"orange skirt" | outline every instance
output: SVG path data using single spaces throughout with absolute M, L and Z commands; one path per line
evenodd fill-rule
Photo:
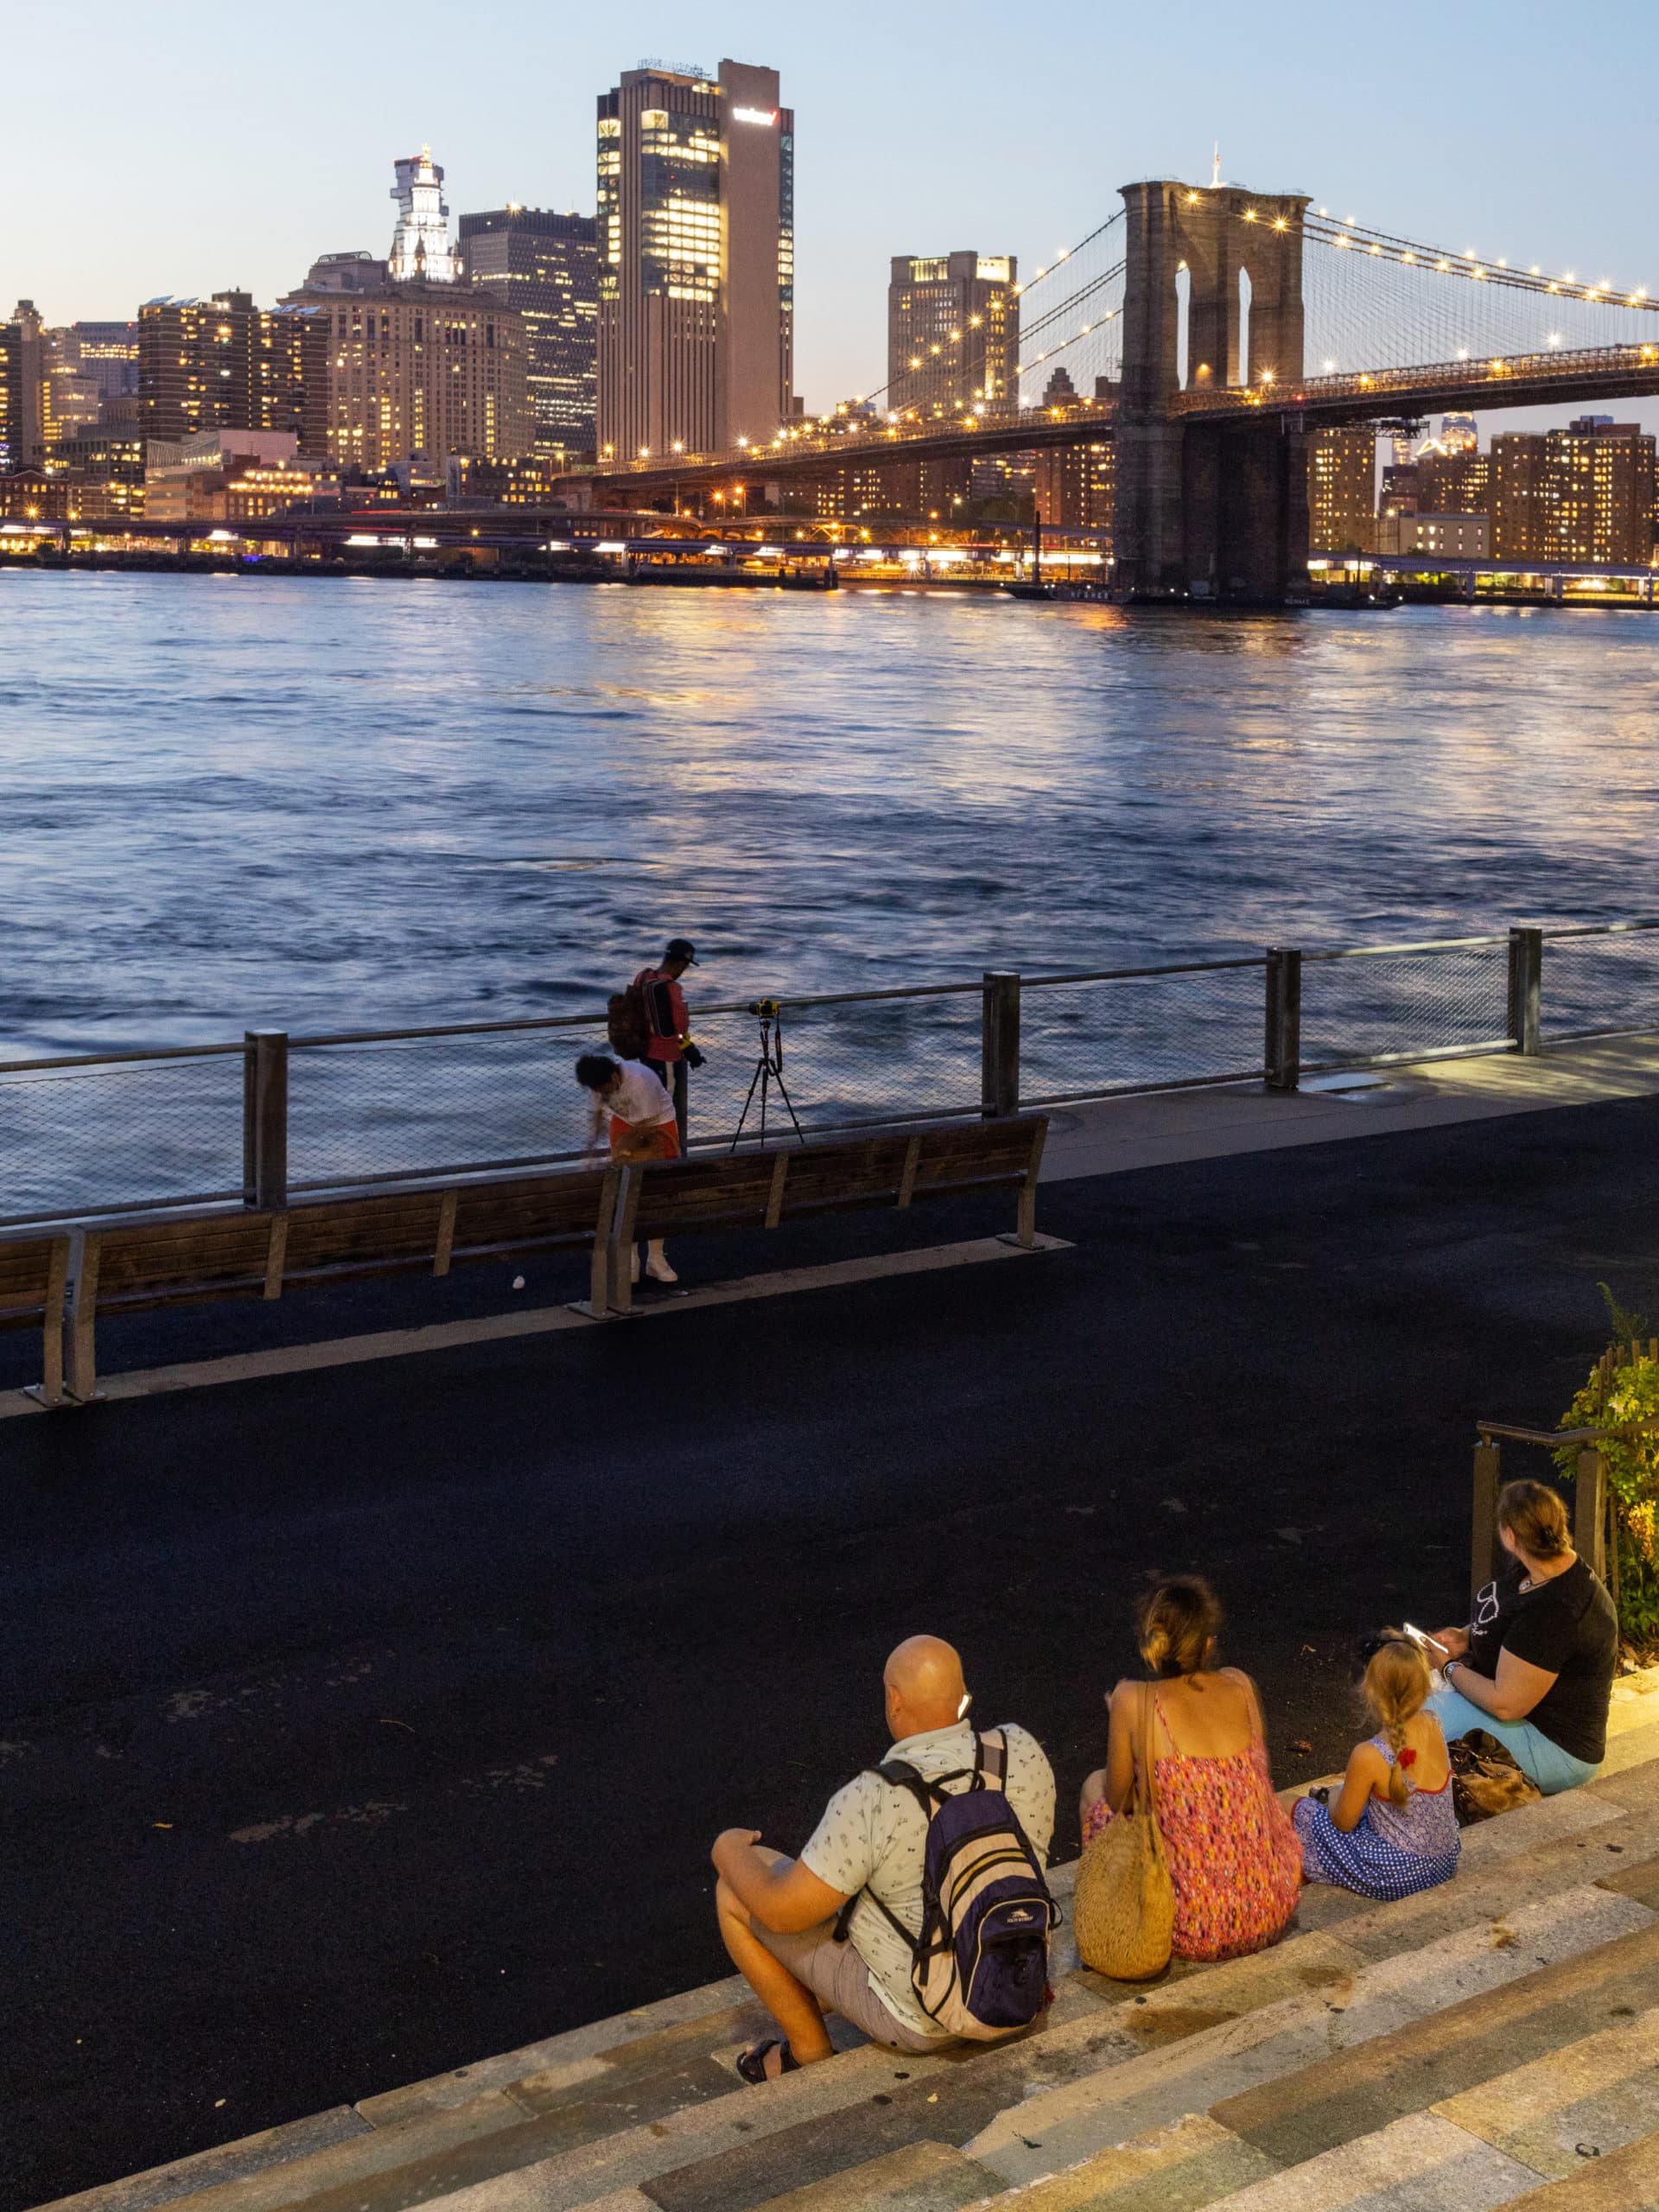
M 652 1141 L 656 1147 L 652 1156 L 664 1160 L 676 1160 L 681 1156 L 677 1125 L 671 1121 L 645 1131 L 615 1116 L 610 1121 L 610 1141 L 613 1157 L 617 1157 L 619 1148 L 637 1145 L 645 1139 Z

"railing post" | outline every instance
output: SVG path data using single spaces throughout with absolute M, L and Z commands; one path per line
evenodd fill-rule
M 1020 977 L 1017 972 L 982 971 L 982 1117 L 993 1118 L 1016 1115 L 1019 1109 L 1020 1062 Z
M 671 1063 L 671 1094 L 674 1107 L 681 1156 L 685 1157 L 688 1144 L 689 1075 L 687 1062 L 682 1058 Z
M 1535 1055 L 1540 1052 L 1541 966 L 1543 936 L 1541 928 L 1514 926 L 1509 931 L 1508 1007 L 1508 1033 L 1521 1054 Z
M 1606 1495 L 1605 1463 L 1602 1452 L 1593 1447 L 1585 1447 L 1578 1453 L 1574 1506 L 1574 1548 L 1599 1579 L 1606 1580 Z
M 1500 1447 L 1496 1440 L 1484 1438 L 1474 1446 L 1471 1551 L 1471 1609 L 1481 1589 L 1492 1580 L 1496 1570 L 1497 1539 L 1496 1507 L 1500 1484 Z
M 1264 1077 L 1267 1088 L 1292 1092 L 1299 1088 L 1302 954 L 1298 949 L 1269 948 L 1267 954 Z
M 244 1094 L 244 1203 L 262 1211 L 281 1211 L 287 1204 L 288 1055 L 288 1033 L 272 1030 L 245 1031 Z

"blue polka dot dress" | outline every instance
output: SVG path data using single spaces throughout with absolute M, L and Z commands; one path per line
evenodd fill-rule
M 1327 1808 L 1314 1799 L 1303 1797 L 1294 1807 L 1294 1820 L 1302 1844 L 1306 1879 L 1342 1887 L 1377 1901 L 1396 1900 L 1444 1883 L 1456 1872 L 1460 1849 L 1450 1776 L 1440 1791 L 1414 1790 L 1402 1808 L 1373 1796 L 1356 1828 L 1346 1834 L 1336 1828 Z M 1370 1739 L 1391 1765 L 1395 1757 L 1384 1737 Z

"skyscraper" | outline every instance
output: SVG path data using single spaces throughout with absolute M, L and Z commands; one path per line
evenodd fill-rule
M 1307 492 L 1310 549 L 1321 552 L 1363 552 L 1373 550 L 1376 532 L 1376 437 L 1372 424 L 1323 428 L 1310 434 L 1307 445 Z
M 47 371 L 47 347 L 43 321 L 32 299 L 20 299 L 8 327 L 12 334 L 8 342 L 7 374 L 10 391 L 6 423 L 7 466 L 13 469 L 41 465 L 46 454 L 45 378 Z
M 458 256 L 464 276 L 522 315 L 525 330 L 527 384 L 537 450 L 592 454 L 595 442 L 597 274 L 596 226 L 594 218 L 511 205 L 503 209 L 460 216 Z
M 1019 407 L 1019 310 L 1016 257 L 962 251 L 938 257 L 897 256 L 892 259 L 888 300 L 887 408 L 950 417 L 962 411 L 1007 412 Z
M 139 422 L 146 439 L 175 441 L 218 429 L 302 432 L 307 338 L 303 324 L 281 310 L 258 309 L 247 292 L 230 289 L 205 299 L 160 296 L 141 305 L 137 324 Z
M 395 162 L 397 181 L 390 194 L 400 209 L 390 257 L 390 275 L 394 282 L 422 278 L 433 283 L 451 283 L 456 273 L 448 227 L 448 209 L 442 200 L 443 169 L 431 160 L 429 147 L 423 146 L 419 155 Z
M 376 472 L 418 465 L 439 478 L 451 454 L 509 460 L 530 450 L 532 432 L 525 385 L 525 340 L 521 316 L 486 290 L 469 285 L 415 281 L 365 294 L 301 291 L 288 296 L 283 310 L 299 334 L 307 363 L 301 449 L 350 470 Z
M 598 100 L 598 435 L 600 455 L 715 449 L 771 438 L 791 410 L 793 289 L 793 114 L 780 105 L 777 72 L 725 60 L 717 79 L 648 64 L 628 73 Z

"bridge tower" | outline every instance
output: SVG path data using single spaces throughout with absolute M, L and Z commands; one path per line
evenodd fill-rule
M 1123 368 L 1116 427 L 1118 581 L 1145 597 L 1182 593 L 1275 603 L 1306 559 L 1306 459 L 1303 435 L 1280 414 L 1189 422 L 1169 410 L 1179 392 L 1247 385 L 1259 391 L 1293 386 L 1303 374 L 1302 229 L 1306 195 L 1261 195 L 1229 184 L 1197 187 L 1162 179 L 1123 187 L 1127 219 Z

